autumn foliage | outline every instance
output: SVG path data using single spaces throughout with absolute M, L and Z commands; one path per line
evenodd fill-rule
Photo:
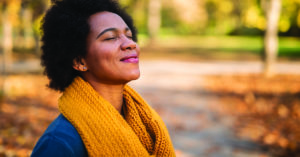
M 11 76 L 7 77 L 5 81 L 5 85 L 6 91 L 4 101 L 1 105 L 0 112 L 0 156 L 29 156 L 33 147 L 41 135 L 48 126 L 53 119 L 58 115 L 57 104 L 57 98 L 59 97 L 59 93 L 47 89 L 46 85 L 48 81 L 45 77 L 40 76 L 28 75 L 24 76 L 20 75 L 18 76 Z
M 266 78 L 257 74 L 246 75 L 223 75 L 205 76 L 204 91 L 215 96 L 222 103 L 209 106 L 211 111 L 217 113 L 219 117 L 226 116 L 232 116 L 236 119 L 232 126 L 235 133 L 238 137 L 252 141 L 259 145 L 273 156 L 292 157 L 299 155 L 300 145 L 300 84 L 299 75 L 278 75 L 272 78 Z M 36 75 L 16 75 L 16 76 L 7 76 L 5 84 L 6 91 L 4 100 L 0 107 L 0 156 L 29 156 L 34 146 L 38 139 L 50 123 L 59 113 L 57 109 L 57 99 L 61 94 L 50 90 L 45 86 L 48 82 L 44 76 Z M 169 125 L 183 126 L 178 121 Z M 188 121 L 188 115 L 186 120 L 181 120 L 186 123 L 193 121 Z M 199 119 L 204 115 L 199 114 Z M 168 119 L 173 116 L 167 116 Z
M 258 74 L 256 75 L 234 75 L 212 76 L 206 77 L 206 82 L 205 89 L 218 95 L 223 104 L 222 106 L 214 106 L 213 109 L 221 114 L 236 116 L 236 120 L 234 126 L 237 135 L 243 138 L 254 141 L 264 146 L 275 156 L 298 156 L 300 152 L 300 79 L 300 75 L 278 75 L 271 78 L 266 78 Z

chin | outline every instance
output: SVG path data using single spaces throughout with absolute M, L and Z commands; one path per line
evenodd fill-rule
M 131 82 L 129 81 L 137 80 L 140 76 L 140 72 L 138 71 L 139 72 L 134 72 L 129 75 L 131 76 L 128 76 L 126 80 L 128 80 L 125 82 Z
M 139 72 L 137 73 L 136 73 L 131 76 L 131 80 L 137 80 L 140 76 L 140 72 Z

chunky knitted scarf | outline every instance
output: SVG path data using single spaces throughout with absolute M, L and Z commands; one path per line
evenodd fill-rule
M 123 95 L 126 107 L 124 112 L 125 118 L 107 101 L 96 92 L 89 83 L 85 82 L 82 78 L 77 77 L 65 91 L 59 100 L 59 110 L 72 124 L 76 128 L 82 139 L 88 152 L 89 156 L 95 157 L 102 156 L 128 156 L 132 157 L 136 156 L 141 157 L 153 155 L 158 157 L 161 156 L 167 157 L 171 156 L 175 156 L 174 150 L 168 133 L 167 129 L 157 113 L 149 106 L 144 101 L 133 89 L 126 85 L 124 89 Z

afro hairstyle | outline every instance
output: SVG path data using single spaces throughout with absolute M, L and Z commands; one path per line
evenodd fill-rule
M 42 32 L 42 46 L 41 65 L 44 66 L 44 73 L 49 79 L 49 88 L 62 92 L 72 83 L 75 77 L 80 76 L 80 72 L 79 72 L 73 68 L 73 60 L 86 56 L 87 48 L 86 40 L 90 29 L 88 22 L 89 17 L 94 14 L 99 12 L 106 11 L 114 13 L 120 16 L 131 30 L 133 36 L 133 40 L 137 42 L 137 32 L 135 27 L 134 27 L 132 18 L 126 12 L 123 8 L 121 8 L 117 1 L 113 0 L 52 0 L 52 6 L 46 13 L 43 19 L 41 28 Z

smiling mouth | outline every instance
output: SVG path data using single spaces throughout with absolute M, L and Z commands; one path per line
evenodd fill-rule
M 139 61 L 139 57 L 138 59 L 137 55 L 133 55 L 131 56 L 127 56 L 121 59 L 120 61 L 127 63 L 138 63 Z

